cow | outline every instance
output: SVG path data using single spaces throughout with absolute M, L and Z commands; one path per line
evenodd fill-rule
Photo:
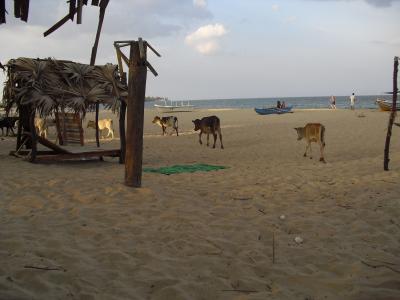
M 0 127 L 2 131 L 2 137 L 4 134 L 4 128 L 6 128 L 6 136 L 10 135 L 9 134 L 10 129 L 13 135 L 15 135 L 14 130 L 16 123 L 17 122 L 19 118 L 17 117 L 4 117 L 0 118 Z
M 219 118 L 215 116 L 208 116 L 210 117 L 205 117 L 200 120 L 199 119 L 193 120 L 191 121 L 193 122 L 195 127 L 194 130 L 196 131 L 200 130 L 199 139 L 199 143 L 202 144 L 202 142 L 201 137 L 203 133 L 207 134 L 207 146 L 209 146 L 209 138 L 210 132 L 214 137 L 214 141 L 213 148 L 215 148 L 215 146 L 217 138 L 217 133 L 219 134 L 221 149 L 225 149 L 224 148 L 222 141 L 222 137 Z
M 114 133 L 113 124 L 113 120 L 111 119 L 103 119 L 98 121 L 98 126 L 100 131 L 107 129 L 108 131 L 107 138 L 111 133 L 111 138 L 114 139 Z M 87 128 L 91 128 L 96 129 L 95 122 L 96 121 L 90 120 L 89 120 L 87 124 Z
M 42 118 L 36 117 L 34 121 L 34 124 L 37 134 L 42 137 L 47 138 L 48 132 L 48 127 L 47 122 L 45 118 Z
M 320 161 L 324 162 L 325 163 L 324 155 L 323 150 L 324 152 L 325 142 L 325 128 L 322 124 L 318 123 L 309 123 L 304 126 L 305 127 L 301 127 L 293 128 L 297 131 L 298 136 L 297 140 L 305 139 L 306 143 L 307 143 L 306 148 L 304 155 L 305 158 L 307 155 L 308 148 L 310 148 L 310 159 L 312 159 L 312 157 L 311 142 L 315 142 L 319 144 L 320 146 Z
M 163 134 L 163 136 L 166 135 L 166 131 L 167 127 L 172 127 L 172 129 L 176 131 L 176 135 L 179 136 L 178 131 L 178 121 L 177 117 L 173 116 L 163 117 L 155 116 L 152 122 L 153 124 L 157 124 L 158 125 L 162 128 Z M 171 136 L 172 134 L 174 132 L 171 132 Z

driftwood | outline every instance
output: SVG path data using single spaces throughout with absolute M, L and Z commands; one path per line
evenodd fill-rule
M 384 153 L 384 170 L 387 171 L 389 170 L 389 165 L 390 157 L 389 159 L 390 143 L 391 137 L 393 124 L 396 116 L 396 112 L 397 98 L 398 90 L 397 83 L 399 59 L 398 57 L 395 57 L 394 60 L 393 84 L 393 97 L 392 108 L 389 120 L 386 139 Z
M 58 267 L 42 267 L 26 265 L 25 264 L 24 268 L 35 269 L 39 270 L 52 271 L 61 271 L 66 272 L 67 270 L 60 266 Z

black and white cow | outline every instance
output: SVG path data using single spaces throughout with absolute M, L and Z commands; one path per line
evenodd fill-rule
M 163 135 L 166 135 L 166 129 L 167 127 L 171 127 L 176 131 L 176 135 L 179 136 L 178 131 L 178 121 L 177 117 L 173 116 L 163 117 L 155 116 L 152 122 L 153 123 L 159 125 L 161 128 L 162 126 Z

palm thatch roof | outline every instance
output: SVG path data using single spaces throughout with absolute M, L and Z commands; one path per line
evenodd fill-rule
M 19 107 L 29 105 L 42 116 L 47 116 L 60 109 L 64 109 L 77 112 L 84 114 L 88 111 L 92 111 L 97 103 L 103 104 L 105 108 L 117 110 L 121 99 L 123 102 L 127 95 L 127 86 L 121 83 L 119 78 L 117 65 L 109 64 L 102 66 L 93 66 L 63 60 L 45 59 L 17 58 L 19 59 L 11 59 L 7 64 L 7 77 L 3 92 L 3 100 L 8 110 L 15 106 Z

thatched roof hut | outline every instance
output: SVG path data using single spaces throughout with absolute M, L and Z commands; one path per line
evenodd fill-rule
M 127 95 L 127 86 L 122 83 L 119 77 L 117 65 L 109 64 L 102 66 L 93 66 L 62 60 L 46 59 L 17 58 L 19 59 L 11 59 L 7 64 L 7 78 L 3 92 L 3 100 L 8 110 L 16 106 L 18 110 L 23 106 L 27 106 L 31 109 L 36 111 L 42 116 L 47 116 L 61 109 L 77 112 L 83 115 L 88 111 L 94 110 L 97 103 L 103 104 L 105 108 L 109 108 L 114 110 L 118 108 L 120 101 L 124 101 Z

